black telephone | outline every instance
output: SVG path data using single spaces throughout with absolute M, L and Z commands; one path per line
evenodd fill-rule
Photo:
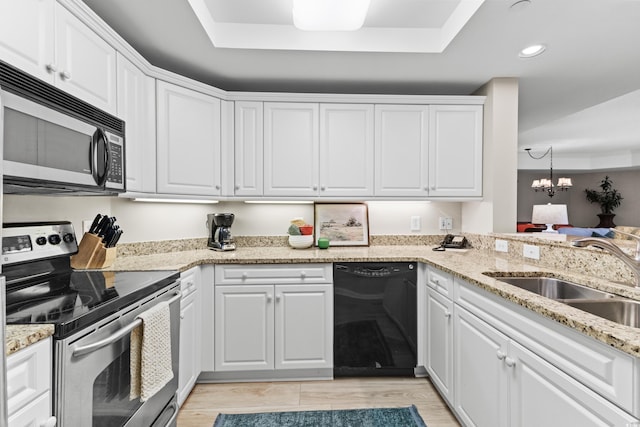
M 434 250 L 444 250 L 445 248 L 458 249 L 462 249 L 466 247 L 468 242 L 464 236 L 458 235 L 447 234 L 439 247 L 434 248 Z

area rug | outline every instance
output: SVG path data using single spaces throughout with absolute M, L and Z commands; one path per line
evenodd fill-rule
M 375 320 L 363 320 L 336 325 L 334 331 L 334 367 L 384 367 L 393 365 L 393 358 L 384 336 L 378 324 Z
M 215 421 L 213 427 L 427 427 L 413 404 L 412 406 L 402 408 L 377 408 L 327 411 L 314 411 L 280 412 L 245 414 L 219 414 Z

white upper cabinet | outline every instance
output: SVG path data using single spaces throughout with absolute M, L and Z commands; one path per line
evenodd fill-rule
M 375 105 L 375 196 L 386 196 L 423 197 L 428 196 L 428 169 L 429 105 Z
M 155 79 L 147 76 L 132 63 L 123 56 L 118 53 L 117 60 L 118 92 L 118 116 L 124 120 L 126 124 L 125 128 L 126 168 L 127 191 L 135 192 L 155 193 L 156 189 L 156 161 L 155 98 Z
M 162 81 L 157 81 L 157 193 L 185 195 L 216 196 L 221 195 L 220 148 L 220 125 L 221 121 L 220 100 L 211 96 Z
M 0 58 L 33 75 L 111 114 L 116 114 L 116 51 L 98 35 L 61 5 L 52 0 L 24 0 L 18 1 L 0 0 Z
M 266 102 L 264 106 L 264 195 L 285 197 L 292 196 L 302 196 L 315 197 L 318 193 L 319 124 L 319 105 L 315 103 L 278 103 Z
M 263 102 L 237 101 L 235 105 L 234 124 L 235 128 L 234 141 L 234 161 L 235 165 L 234 174 L 234 195 L 239 196 L 261 196 L 263 192 L 263 135 L 264 131 L 263 120 Z
M 483 107 L 479 105 L 431 105 L 430 111 L 429 174 L 429 197 L 458 197 L 482 196 L 482 158 L 483 137 L 482 133 Z
M 47 68 L 55 66 L 54 51 L 55 47 L 54 30 L 54 14 L 55 0 L 0 0 L 0 59 L 5 61 L 49 83 L 54 84 L 54 74 Z
M 95 106 L 112 114 L 116 114 L 116 51 L 86 25 L 80 21 L 62 6 L 57 5 L 55 14 L 56 38 L 55 80 L 55 84 L 65 91 L 82 99 Z
M 358 104 L 320 104 L 320 196 L 365 197 L 373 196 L 374 172 L 374 110 L 373 105 Z

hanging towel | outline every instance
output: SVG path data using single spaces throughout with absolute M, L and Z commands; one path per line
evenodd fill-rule
M 139 397 L 142 402 L 146 401 L 166 385 L 173 377 L 171 354 L 171 339 L 169 306 L 167 302 L 162 302 L 136 317 L 142 319 L 142 324 L 134 329 L 131 333 L 130 367 L 131 377 L 130 400 L 135 399 Z

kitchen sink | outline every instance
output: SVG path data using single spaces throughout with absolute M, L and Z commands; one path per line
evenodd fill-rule
M 608 300 L 572 301 L 566 302 L 567 305 L 620 324 L 636 328 L 640 328 L 640 302 L 638 301 L 623 299 L 616 299 L 614 300 Z
M 598 300 L 611 298 L 615 298 L 615 295 L 556 278 L 543 276 L 539 277 L 530 277 L 494 276 L 495 279 L 508 283 L 512 285 L 548 298 L 564 302 L 568 300 Z

